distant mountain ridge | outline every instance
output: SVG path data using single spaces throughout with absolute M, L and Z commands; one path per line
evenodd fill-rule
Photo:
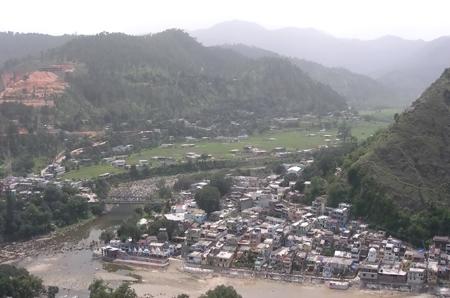
M 73 35 L 69 35 L 55 36 L 43 34 L 33 33 L 0 32 L 0 68 L 3 63 L 11 59 L 19 59 L 30 55 L 37 56 L 52 48 L 60 46 L 74 37 Z
M 411 101 L 414 99 L 450 65 L 450 37 L 442 37 L 431 41 L 415 40 L 406 40 L 398 37 L 388 36 L 372 40 L 363 40 L 336 38 L 330 35 L 313 29 L 291 28 L 284 28 L 276 30 L 268 30 L 256 24 L 239 21 L 232 21 L 218 24 L 210 28 L 190 32 L 200 42 L 206 45 L 237 44 L 243 44 L 257 47 L 275 52 L 282 55 L 304 59 L 322 64 L 329 67 L 342 67 L 354 72 L 367 75 L 385 84 L 391 85 Z
M 292 58 L 289 60 L 296 65 L 315 80 L 329 86 L 338 93 L 347 99 L 349 104 L 355 107 L 360 108 L 380 107 L 381 106 L 406 105 L 407 101 L 393 89 L 376 80 L 364 75 L 353 73 L 343 68 L 331 67 L 326 67 L 320 64 L 302 59 Z M 231 49 L 243 55 L 254 59 L 258 59 L 264 57 L 279 57 L 281 56 L 273 52 L 262 49 L 241 44 L 223 45 L 222 47 Z

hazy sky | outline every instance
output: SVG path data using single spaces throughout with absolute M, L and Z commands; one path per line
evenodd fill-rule
M 181 28 L 189 30 L 204 28 L 223 21 L 239 19 L 258 23 L 270 29 L 285 27 L 312 27 L 340 37 L 347 37 L 369 39 L 385 35 L 396 35 L 406 38 L 416 39 L 420 38 L 429 40 L 443 35 L 450 35 L 450 1 L 446 0 L 293 0 L 250 0 L 108 0 L 2 0 L 0 8 L 0 31 L 37 32 L 55 34 L 69 33 L 90 34 L 105 31 L 138 34 L 161 31 L 168 28 Z

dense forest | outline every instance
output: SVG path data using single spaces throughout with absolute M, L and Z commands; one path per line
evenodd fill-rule
M 20 59 L 27 56 L 39 56 L 48 50 L 62 45 L 74 37 L 70 35 L 54 36 L 44 34 L 32 33 L 1 32 L 0 33 L 0 65 L 9 60 Z
M 94 130 L 104 129 L 107 125 L 116 130 L 167 128 L 173 136 L 175 125 L 168 120 L 184 118 L 202 127 L 213 127 L 217 132 L 226 134 L 231 121 L 238 120 L 247 134 L 267 127 L 267 120 L 275 116 L 310 113 L 321 114 L 346 109 L 345 99 L 327 86 L 313 80 L 288 60 L 276 57 L 254 60 L 229 50 L 218 47 L 204 47 L 184 32 L 179 30 L 169 30 L 155 35 L 135 36 L 103 33 L 93 36 L 70 36 L 54 37 L 43 35 L 5 33 L 0 36 L 5 41 L 0 48 L 6 61 L 1 68 L 3 74 L 25 73 L 55 64 L 74 63 L 76 71 L 58 74 L 69 86 L 62 95 L 57 96 L 55 107 L 38 107 L 33 108 L 14 102 L 2 103 L 0 111 L 0 174 L 13 172 L 20 175 L 30 173 L 38 158 L 50 159 L 64 148 L 65 131 Z M 14 45 L 26 48 L 28 43 L 37 45 L 26 51 L 13 51 Z M 13 58 L 27 55 L 21 59 Z
M 375 227 L 381 228 L 398 237 L 420 246 L 424 245 L 423 241 L 437 235 L 450 235 L 450 229 L 450 83 L 450 70 L 447 70 L 409 109 L 400 115 L 395 114 L 395 123 L 386 130 L 379 132 L 359 145 L 347 146 L 348 150 L 344 147 L 317 154 L 315 164 L 307 171 L 314 180 L 312 189 L 318 194 L 328 193 L 331 206 L 343 201 L 351 203 L 353 215 L 369 222 Z M 336 164 L 343 169 L 343 174 L 337 176 L 334 170 Z
M 88 218 L 92 212 L 97 213 L 102 212 L 92 206 L 90 207 L 85 199 L 80 197 L 71 189 L 66 187 L 62 189 L 57 188 L 53 186 L 49 186 L 40 190 L 33 198 L 25 200 L 17 199 L 14 194 L 8 193 L 4 199 L 0 200 L 0 240 L 7 240 L 7 241 L 28 239 L 34 236 L 44 234 L 54 230 L 55 228 L 73 224 L 82 219 Z
M 54 157 L 59 149 L 62 145 L 63 136 L 58 134 L 50 134 L 46 131 L 44 122 L 49 124 L 52 112 L 49 108 L 42 108 L 36 109 L 15 103 L 3 103 L 0 109 L 0 161 L 5 161 L 0 163 L 0 178 L 5 171 L 13 172 L 20 175 L 24 175 L 30 172 L 34 166 L 34 159 L 37 157 Z
M 66 62 L 75 62 L 75 72 L 66 74 L 65 79 L 71 86 L 56 103 L 56 126 L 69 130 L 77 130 L 83 127 L 96 127 L 111 123 L 158 121 L 183 117 L 208 124 L 224 119 L 228 121 L 238 118 L 244 119 L 249 115 L 255 114 L 259 117 L 282 115 L 290 113 L 328 113 L 346 108 L 345 99 L 327 86 L 315 81 L 286 59 L 276 58 L 250 59 L 230 50 L 217 47 L 204 47 L 182 30 L 169 30 L 154 35 L 136 36 L 103 33 L 93 36 L 82 36 L 76 37 L 62 46 L 48 51 L 40 60 L 41 65 Z M 3 71 L 10 71 L 22 67 L 21 62 L 7 64 Z M 29 60 L 22 63 L 30 64 Z
M 348 104 L 359 109 L 387 106 L 400 106 L 405 105 L 408 101 L 408 96 L 403 96 L 397 90 L 370 77 L 365 75 L 355 73 L 343 68 L 335 67 L 327 67 L 315 62 L 297 58 L 289 58 L 291 62 L 297 66 L 309 76 L 316 81 L 331 87 L 335 91 L 345 98 Z M 260 59 L 266 57 L 282 57 L 276 53 L 255 47 L 251 47 L 243 44 L 234 44 L 232 45 L 223 45 L 222 47 L 230 49 L 247 57 L 254 59 Z

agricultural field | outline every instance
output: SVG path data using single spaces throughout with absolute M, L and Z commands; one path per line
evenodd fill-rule
M 153 168 L 161 165 L 157 160 L 153 157 L 165 157 L 172 158 L 180 162 L 184 160 L 186 153 L 191 152 L 210 155 L 214 158 L 219 159 L 232 159 L 241 156 L 242 149 L 246 146 L 253 146 L 262 150 L 271 151 L 277 147 L 284 147 L 289 151 L 293 151 L 316 148 L 321 145 L 325 145 L 336 142 L 337 129 L 325 130 L 327 131 L 296 129 L 288 129 L 290 130 L 272 131 L 247 138 L 238 142 L 229 142 L 213 140 L 206 140 L 194 143 L 194 147 L 182 147 L 183 143 L 174 143 L 173 147 L 165 148 L 160 147 L 141 150 L 140 152 L 131 154 L 126 160 L 127 164 L 136 164 L 141 160 L 148 160 Z M 105 173 L 119 173 L 125 170 L 114 167 L 109 164 L 104 164 L 82 167 L 78 170 L 73 170 L 62 176 L 66 179 L 86 179 L 93 178 Z M 358 140 L 362 140 L 368 137 L 380 129 L 387 126 L 390 122 L 370 120 L 371 121 L 359 121 L 347 122 L 352 128 L 351 132 Z M 240 150 L 237 152 L 231 152 L 231 150 Z
M 120 173 L 126 171 L 123 169 L 117 168 L 112 166 L 112 165 L 104 163 L 105 164 L 101 164 L 95 165 L 82 167 L 78 170 L 73 170 L 64 174 L 63 177 L 65 179 L 81 180 L 94 178 L 97 177 L 102 174 L 107 173 L 113 174 Z
M 314 136 L 308 136 L 305 131 L 288 130 L 290 131 L 278 131 L 266 133 L 257 136 L 253 136 L 238 142 L 223 142 L 211 140 L 196 142 L 194 147 L 182 147 L 182 143 L 176 143 L 172 148 L 157 148 L 145 149 L 138 153 L 130 155 L 126 162 L 131 164 L 136 163 L 141 159 L 151 160 L 154 156 L 160 156 L 169 157 L 177 159 L 181 159 L 189 152 L 194 152 L 198 154 L 209 154 L 216 158 L 222 159 L 233 158 L 237 155 L 230 151 L 236 149 L 240 151 L 246 146 L 253 146 L 262 150 L 270 151 L 277 147 L 284 147 L 290 151 L 316 148 L 317 146 L 326 144 L 324 135 L 336 136 L 336 131 L 317 132 Z

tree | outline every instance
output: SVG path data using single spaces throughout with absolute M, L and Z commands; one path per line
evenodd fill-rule
M 103 280 L 94 280 L 89 287 L 90 294 L 89 298 L 137 298 L 137 295 L 134 290 L 130 287 L 128 283 L 122 283 L 118 288 L 114 290 L 107 285 L 105 283 Z
M 182 293 L 184 294 L 180 294 L 176 296 L 178 297 L 175 298 L 189 298 L 189 295 Z
M 162 179 L 158 181 L 157 185 L 159 198 L 164 199 L 169 199 L 172 197 L 172 193 L 170 187 L 166 186 L 165 180 L 163 179 Z
M 220 198 L 221 196 L 219 191 L 216 187 L 212 186 L 205 186 L 205 187 L 198 191 L 195 195 L 195 200 L 199 208 L 203 209 L 208 214 L 212 212 L 216 211 L 220 209 Z
M 7 193 L 6 204 L 5 227 L 5 234 L 8 235 L 13 235 L 17 229 L 16 218 L 16 201 L 14 197 L 10 192 Z
M 98 216 L 102 214 L 105 210 L 105 206 L 106 206 L 104 202 L 100 202 L 96 203 L 92 203 L 88 206 L 90 206 L 91 213 L 96 216 Z
M 104 179 L 99 179 L 94 182 L 94 186 L 93 188 L 98 197 L 102 199 L 106 199 L 108 194 L 111 187 L 109 183 Z
M 237 293 L 235 289 L 231 286 L 220 285 L 218 286 L 212 290 L 208 290 L 205 294 L 201 295 L 200 298 L 242 298 L 242 296 Z
M 310 187 L 306 195 L 307 197 L 307 202 L 311 202 L 318 196 L 325 194 L 326 188 L 326 180 L 318 176 L 316 176 L 312 178 Z
M 296 181 L 296 182 L 294 186 L 294 190 L 296 190 L 302 193 L 304 192 L 305 188 L 305 181 L 302 177 L 300 178 Z
M 115 235 L 115 233 L 111 230 L 106 230 L 101 232 L 99 239 L 100 238 L 105 244 L 110 242 L 110 240 L 114 239 Z
M 327 190 L 328 198 L 328 202 L 329 206 L 333 207 L 337 207 L 339 203 L 343 202 L 347 200 L 349 195 L 349 189 L 347 184 L 342 181 L 336 181 L 329 184 Z
M 141 231 L 137 225 L 129 221 L 124 221 L 121 225 L 117 231 L 117 233 L 121 240 L 126 240 L 127 238 L 131 238 L 135 241 L 139 240 L 141 235 Z
M 34 162 L 32 157 L 29 155 L 25 155 L 14 160 L 12 164 L 12 170 L 16 173 L 20 175 L 25 175 L 31 172 L 34 166 Z
M 131 165 L 130 169 L 130 173 L 129 171 L 131 179 L 135 180 L 136 179 L 139 177 L 139 173 L 137 169 L 136 165 Z
M 176 191 L 188 190 L 195 181 L 191 177 L 187 176 L 179 176 L 173 187 Z
M 216 174 L 212 176 L 210 180 L 210 185 L 217 188 L 222 196 L 226 194 L 231 190 L 232 182 L 231 178 L 226 177 L 222 174 Z
M 47 290 L 47 297 L 50 298 L 55 298 L 57 293 L 59 292 L 59 288 L 55 286 L 49 286 Z
M 142 216 L 144 212 L 143 208 L 141 207 L 136 207 L 134 211 L 136 214 L 137 215 L 141 217 L 142 217 Z
M 157 213 L 161 213 L 163 206 L 162 202 L 158 201 L 152 199 L 151 202 L 147 203 L 144 207 L 144 211 L 145 213 L 150 214 L 153 212 Z
M 112 289 L 107 286 L 103 280 L 94 280 L 89 286 L 90 296 L 88 297 L 93 298 L 109 298 L 111 297 Z
M 276 174 L 278 175 L 282 175 L 286 173 L 286 167 L 281 163 L 279 163 L 277 164 L 272 167 L 272 171 Z
M 400 118 L 399 114 L 397 113 L 394 114 L 394 119 L 395 123 L 399 123 L 398 122 Z
M 0 297 L 28 298 L 39 297 L 44 294 L 45 290 L 42 284 L 42 280 L 34 276 L 29 274 L 28 270 L 21 268 L 17 268 L 11 265 L 0 265 Z
M 351 127 L 352 126 L 348 125 L 345 121 L 341 123 L 338 128 L 338 132 L 337 135 L 341 137 L 344 143 L 351 138 Z
M 136 298 L 138 297 L 135 291 L 130 287 L 128 283 L 122 283 L 113 293 L 112 298 Z
M 153 235 L 159 235 L 159 232 L 161 228 L 165 228 L 168 235 L 169 239 L 173 239 L 172 238 L 179 235 L 179 227 L 177 223 L 173 221 L 169 221 L 163 217 L 162 218 L 158 218 L 153 221 L 149 223 L 147 231 L 148 234 Z

